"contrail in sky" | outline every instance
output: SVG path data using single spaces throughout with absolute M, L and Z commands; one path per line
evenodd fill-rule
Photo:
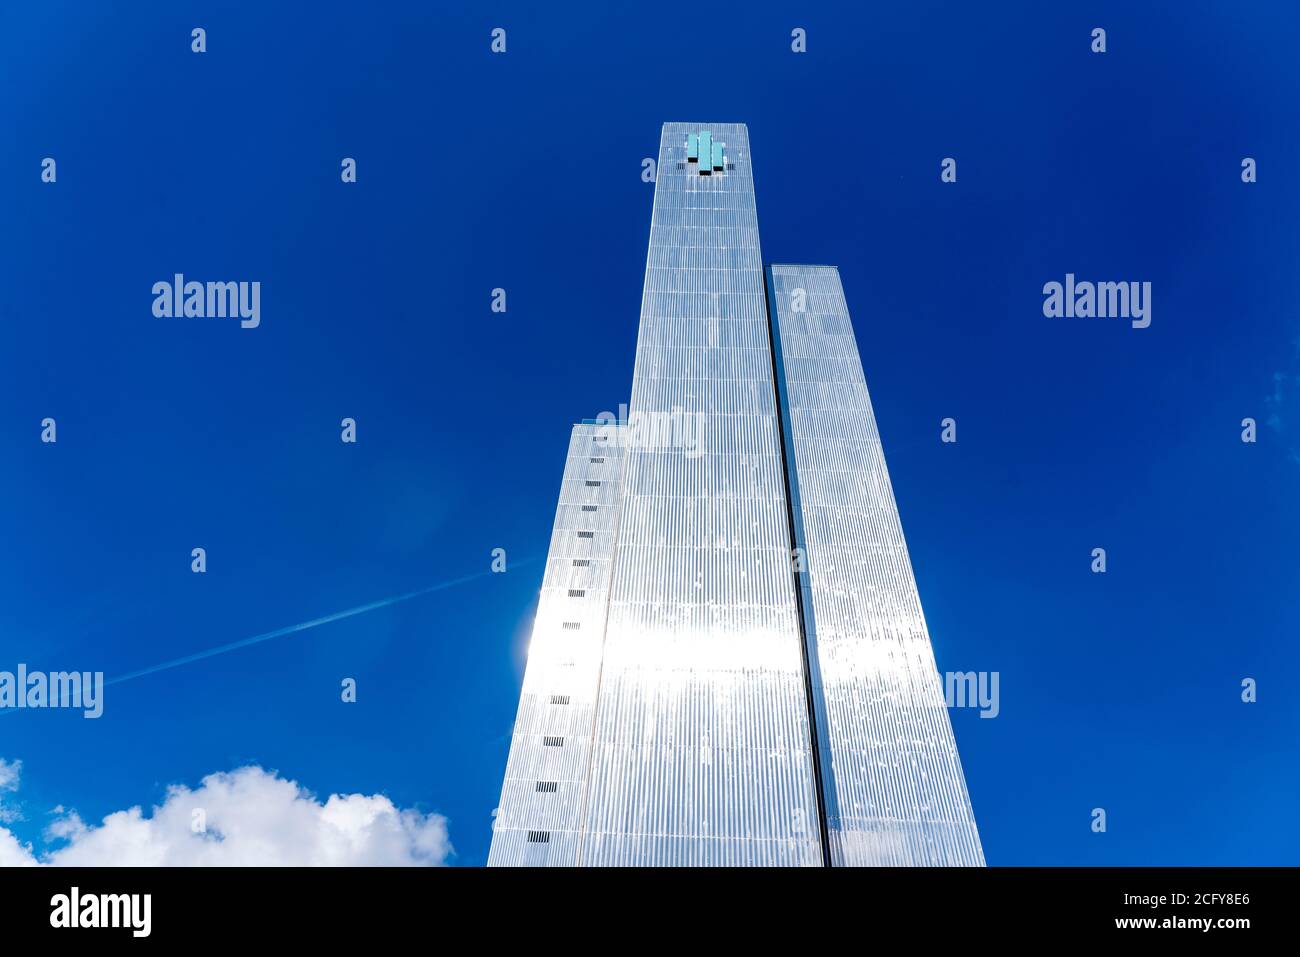
M 219 646 L 114 677 L 105 681 L 105 686 L 119 683 L 164 671 L 276 638 L 299 632 L 389 606 L 486 577 L 495 573 L 489 570 L 444 581 L 418 589 L 358 606 Z M 538 561 L 536 556 L 511 562 L 513 568 Z M 16 713 L 22 709 L 2 708 L 0 714 Z
M 112 685 L 177 667 L 283 636 L 299 632 L 389 606 L 431 593 L 450 588 L 495 574 L 490 570 L 445 581 L 408 592 L 358 606 L 219 646 L 108 679 L 104 685 Z M 536 561 L 535 557 L 510 563 L 514 568 Z

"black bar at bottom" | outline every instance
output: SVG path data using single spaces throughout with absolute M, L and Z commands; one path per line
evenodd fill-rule
M 25 943 L 127 944 L 150 939 L 167 943 L 289 943 L 297 951 L 316 943 L 330 947 L 424 941 L 433 946 L 495 949 L 514 938 L 543 954 L 575 952 L 573 932 L 580 931 L 583 952 L 662 942 L 689 949 L 705 940 L 771 950 L 777 937 L 793 936 L 809 946 L 829 934 L 851 948 L 859 938 L 863 948 L 910 939 L 925 950 L 944 940 L 964 945 L 1023 940 L 1131 939 L 1137 941 L 1211 940 L 1228 947 L 1257 935 L 1277 940 L 1293 926 L 1296 868 L 1089 868 L 690 870 L 312 869 L 305 868 L 137 869 L 33 868 L 0 870 L 0 930 L 9 954 Z M 74 887 L 83 925 L 93 911 L 119 927 L 68 926 Z M 808 913 L 818 914 L 816 929 L 807 926 Z M 149 894 L 146 938 L 143 897 Z

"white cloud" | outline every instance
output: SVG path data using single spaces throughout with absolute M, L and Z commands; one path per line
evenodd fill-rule
M 21 761 L 8 762 L 0 757 L 0 791 L 17 791 L 21 769 Z
M 21 769 L 21 761 L 8 762 L 0 757 L 0 867 L 29 866 L 36 864 L 29 845 L 23 845 L 4 825 L 20 818 L 16 809 L 8 806 L 4 799 L 5 793 L 18 791 Z
M 4 797 L 5 793 L 18 791 L 21 769 L 21 761 L 6 762 L 3 758 L 0 758 L 0 824 L 9 823 L 22 817 L 16 809 L 8 806 Z
M 37 862 L 32 853 L 30 845 L 23 845 L 6 827 L 0 826 L 0 867 L 34 866 Z
M 109 814 L 98 826 L 89 826 L 73 811 L 56 808 L 57 816 L 44 835 L 55 847 L 37 855 L 0 826 L 0 866 L 36 863 L 85 866 L 124 865 L 153 866 L 305 865 L 440 865 L 453 853 L 444 816 L 398 808 L 383 795 L 332 795 L 323 803 L 296 783 L 255 766 L 207 775 L 195 791 L 180 785 L 169 788 L 162 804 L 152 808 L 147 817 L 139 806 Z

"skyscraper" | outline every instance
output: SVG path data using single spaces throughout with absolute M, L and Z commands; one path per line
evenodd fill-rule
M 983 864 L 983 857 L 837 271 L 832 267 L 762 266 L 747 129 L 743 125 L 668 123 L 662 133 L 631 402 L 625 421 L 583 423 L 573 431 L 489 861 L 489 865 L 759 865 Z

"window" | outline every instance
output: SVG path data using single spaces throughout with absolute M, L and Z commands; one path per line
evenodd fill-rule
M 585 589 L 568 589 L 568 597 L 577 597 L 575 598 L 585 597 Z
M 543 745 L 547 747 L 562 747 L 565 740 L 563 736 L 545 736 L 543 739 Z
M 571 696 L 567 695 L 551 695 L 550 702 L 553 705 L 570 705 Z
M 603 464 L 605 461 L 605 457 L 590 457 L 590 464 Z
M 563 630 L 567 630 L 571 631 L 580 629 L 580 622 L 565 621 L 562 625 Z
M 587 567 L 591 564 L 589 559 L 573 559 L 571 564 L 575 567 Z
M 597 511 L 598 506 L 594 505 L 582 505 L 582 511 L 587 512 L 593 512 Z
M 544 793 L 557 793 L 558 789 L 558 782 L 552 781 L 537 781 L 535 788 L 537 792 Z
M 577 538 L 584 538 L 589 539 L 593 538 L 593 532 L 589 531 L 577 531 Z
M 597 480 L 586 480 L 584 484 L 588 487 L 601 487 L 602 482 Z
M 550 840 L 550 831 L 528 831 L 527 841 L 530 843 L 541 843 L 548 844 Z

